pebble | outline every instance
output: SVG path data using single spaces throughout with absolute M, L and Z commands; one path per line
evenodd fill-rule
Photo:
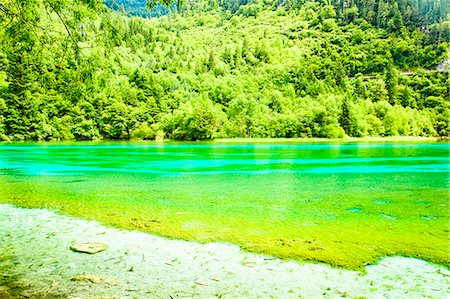
M 103 243 L 97 242 L 88 242 L 84 243 L 80 243 L 74 244 L 70 247 L 71 250 L 84 253 L 93 254 L 106 250 L 108 247 L 108 245 Z

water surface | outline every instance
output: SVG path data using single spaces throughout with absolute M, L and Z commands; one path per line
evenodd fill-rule
M 171 237 L 204 241 L 226 241 L 239 244 L 247 249 L 288 258 L 314 260 L 352 268 L 371 262 L 384 255 L 414 256 L 441 263 L 448 263 L 449 143 L 399 143 L 280 143 L 244 144 L 190 143 L 69 143 L 46 144 L 29 143 L 0 145 L 0 201 L 31 207 L 46 207 L 58 209 L 65 213 L 97 220 L 117 226 L 147 231 Z

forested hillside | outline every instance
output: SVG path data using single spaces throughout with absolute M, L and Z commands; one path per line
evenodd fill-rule
M 109 8 L 120 12 L 127 16 L 136 16 L 149 18 L 150 17 L 159 17 L 165 15 L 167 15 L 170 9 L 174 9 L 176 4 L 171 7 L 166 7 L 158 2 L 153 5 L 155 6 L 150 9 L 147 5 L 146 0 L 104 0 L 103 3 Z
M 337 138 L 347 136 L 449 136 L 450 130 L 449 71 L 435 71 L 437 65 L 447 59 L 450 24 L 448 16 L 448 1 L 408 0 L 331 1 L 331 5 L 315 1 L 208 2 L 193 1 L 173 6 L 168 15 L 158 18 L 138 18 L 111 11 L 97 0 L 49 0 L 8 0 L 0 5 L 0 140 L 13 140 L 173 139 L 180 140 L 199 140 L 220 137 L 320 137 Z

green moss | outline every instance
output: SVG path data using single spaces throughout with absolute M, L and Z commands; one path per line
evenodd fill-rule
M 26 290 L 27 288 L 20 282 L 21 276 L 14 273 L 14 256 L 8 249 L 4 249 L 0 254 L 0 298 L 16 298 Z

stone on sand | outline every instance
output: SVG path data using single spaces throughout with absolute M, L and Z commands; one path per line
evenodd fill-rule
M 93 254 L 106 250 L 108 247 L 108 245 L 103 243 L 97 242 L 86 242 L 82 243 L 78 243 L 74 244 L 69 248 L 72 250 L 78 252 Z

